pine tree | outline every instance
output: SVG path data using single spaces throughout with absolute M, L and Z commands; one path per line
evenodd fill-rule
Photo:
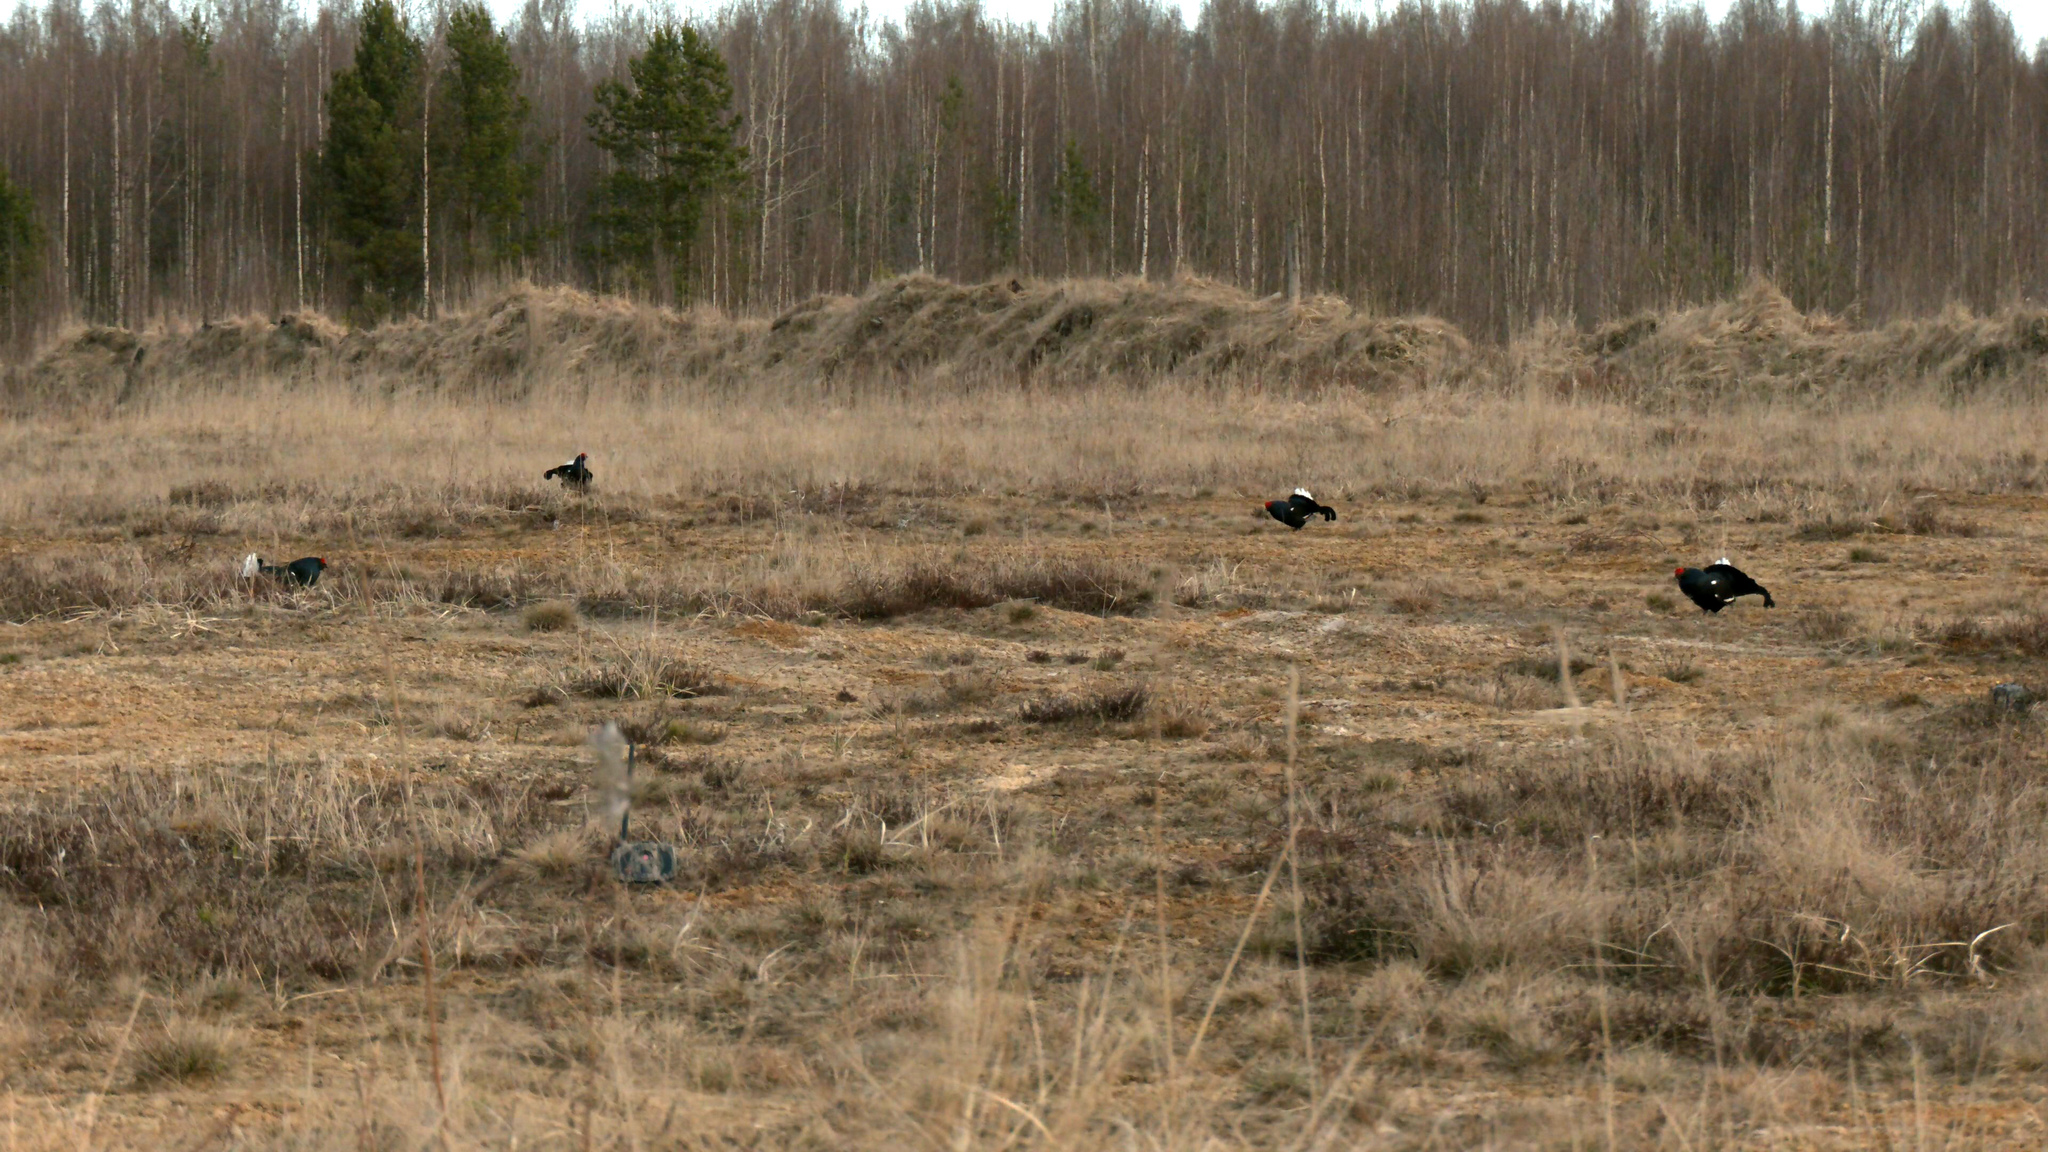
M 489 9 L 479 3 L 464 3 L 450 14 L 446 36 L 450 57 L 437 88 L 438 103 L 434 117 L 435 150 L 440 159 L 435 171 L 436 217 L 448 211 L 456 241 L 470 266 L 518 256 L 523 250 L 522 223 L 526 200 L 535 182 L 535 167 L 522 161 L 519 147 L 531 105 L 519 92 L 520 72 L 512 59 L 506 35 L 495 29 Z
M 734 141 L 739 122 L 730 110 L 732 89 L 722 57 L 694 28 L 666 24 L 655 31 L 644 53 L 629 62 L 632 86 L 607 80 L 595 90 L 596 109 L 589 116 L 593 142 L 611 156 L 616 168 L 601 182 L 596 220 L 611 259 L 626 261 L 641 276 L 650 278 L 659 299 L 674 298 L 675 269 L 686 265 L 709 199 L 736 184 L 746 152 Z
M 361 321 L 379 319 L 412 306 L 421 293 L 424 274 L 417 223 L 420 185 L 419 146 L 421 46 L 404 25 L 391 0 L 371 0 L 365 5 L 352 68 L 337 73 L 327 94 L 328 128 L 321 166 L 330 250 L 344 280 L 351 314 Z
M 0 165 L 0 303 L 7 313 L 9 337 L 16 335 L 24 297 L 28 296 L 31 283 L 37 270 L 42 237 L 35 215 L 33 201 L 27 189 L 11 182 L 5 167 Z
M 1102 200 L 1076 140 L 1068 139 L 1056 173 L 1052 194 L 1052 207 L 1063 225 L 1063 247 L 1069 237 L 1078 238 L 1084 262 L 1093 255 L 1097 247 L 1102 220 Z

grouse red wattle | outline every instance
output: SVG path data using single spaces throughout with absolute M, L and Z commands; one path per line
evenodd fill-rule
M 244 579 L 252 579 L 260 575 L 280 579 L 289 579 L 303 587 L 311 587 L 316 584 L 321 574 L 328 565 L 324 558 L 304 557 L 283 565 L 266 565 L 257 554 L 252 553 L 244 558 L 241 574 Z
M 579 489 L 587 489 L 593 478 L 593 474 L 586 464 L 589 454 L 579 452 L 575 459 L 545 471 L 543 480 L 559 478 L 564 486 Z
M 1680 591 L 1706 612 L 1715 614 L 1739 597 L 1749 595 L 1762 595 L 1765 608 L 1775 607 L 1775 603 L 1769 591 L 1724 559 L 1703 568 L 1678 568 L 1675 573 Z
M 1320 515 L 1327 521 L 1335 521 L 1336 515 L 1334 509 L 1316 502 L 1308 490 L 1297 487 L 1288 499 L 1268 501 L 1264 506 L 1268 513 L 1275 519 L 1298 531 L 1314 516 Z

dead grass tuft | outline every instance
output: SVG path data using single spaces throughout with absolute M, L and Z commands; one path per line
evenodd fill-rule
M 573 603 L 556 600 L 532 605 L 523 611 L 521 618 L 523 624 L 530 632 L 555 632 L 575 628 L 579 622 L 579 615 Z
M 1134 720 L 1143 713 L 1150 698 L 1149 690 L 1144 685 L 1132 685 L 1086 695 L 1061 695 L 1041 697 L 1026 704 L 1020 712 L 1020 718 L 1029 724 L 1057 724 L 1081 721 L 1113 722 Z
M 1690 684 L 1701 680 L 1705 673 L 1690 656 L 1682 651 L 1666 653 L 1652 664 L 1652 672 L 1668 681 L 1678 684 Z
M 1966 538 L 1975 538 L 1983 533 L 1983 527 L 1978 521 L 1965 517 L 1951 517 L 1946 515 L 1933 502 L 1920 502 L 1915 505 L 1904 521 L 1904 531 L 1915 535 Z
M 1856 537 L 1869 529 L 1869 523 L 1848 519 L 1839 519 L 1831 515 L 1824 518 L 1806 521 L 1799 525 L 1795 532 L 1796 538 L 1806 541 L 1835 541 Z
M 1444 694 L 1478 704 L 1507 711 L 1526 711 L 1557 707 L 1564 702 L 1557 684 L 1557 673 L 1553 667 L 1550 677 L 1545 678 L 1513 672 L 1502 671 L 1489 678 L 1452 681 L 1443 688 Z
M 202 1084 L 221 1078 L 233 1068 L 239 1048 L 229 1032 L 218 1027 L 175 1020 L 166 1023 L 161 1030 L 140 1040 L 135 1047 L 136 1081 L 143 1087 Z
M 1858 628 L 1859 620 L 1855 613 L 1847 609 L 1836 607 L 1803 609 L 1794 619 L 1800 635 L 1813 642 L 1828 643 L 1842 640 L 1854 634 Z
M 1182 690 L 1166 694 L 1152 704 L 1152 713 L 1158 735 L 1167 739 L 1191 739 L 1203 737 L 1212 726 L 1207 711 L 1201 704 Z
M 686 659 L 648 652 L 624 651 L 592 660 L 568 676 L 568 690 L 577 695 L 598 699 L 619 699 L 693 698 L 720 694 L 723 690 L 711 673 Z
M 1995 656 L 2022 656 L 2032 658 L 2048 657 L 2048 612 L 2036 611 L 2020 615 L 1989 618 L 1956 617 L 1936 626 L 1933 631 L 1935 642 L 1952 651 Z
M 490 725 L 486 718 L 464 709 L 444 705 L 435 710 L 427 724 L 427 731 L 429 735 L 466 742 L 476 742 L 486 739 L 490 734 Z

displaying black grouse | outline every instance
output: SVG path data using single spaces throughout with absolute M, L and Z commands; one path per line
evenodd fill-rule
M 587 453 L 580 453 L 572 460 L 548 470 L 544 473 L 544 479 L 554 479 L 559 477 L 564 486 L 580 489 L 587 489 L 593 478 L 593 473 L 587 466 Z
M 1287 500 L 1268 501 L 1264 506 L 1268 513 L 1275 519 L 1295 530 L 1300 530 L 1310 518 L 1319 514 L 1327 521 L 1333 521 L 1337 518 L 1334 509 L 1316 502 L 1308 490 L 1297 488 Z
M 1775 603 L 1769 591 L 1724 559 L 1700 569 L 1680 568 L 1675 571 L 1680 591 L 1706 612 L 1717 613 L 1736 598 L 1747 595 L 1762 595 L 1765 608 L 1775 607 Z
M 242 568 L 242 578 L 252 579 L 259 575 L 281 579 L 289 579 L 303 587 L 311 587 L 316 584 L 321 574 L 328 565 L 324 558 L 304 557 L 283 565 L 268 565 L 263 563 L 258 555 L 253 553 L 245 557 Z

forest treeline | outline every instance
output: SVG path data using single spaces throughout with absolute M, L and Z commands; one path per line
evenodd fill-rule
M 1191 26 L 1156 0 L 1062 0 L 1042 27 L 994 21 L 971 2 L 919 2 L 899 21 L 875 21 L 829 0 L 740 0 L 687 27 L 640 8 L 579 24 L 567 0 L 531 0 L 507 23 L 477 5 L 132 0 L 19 6 L 0 40 L 0 336 L 20 346 L 71 318 L 127 326 L 309 308 L 357 316 L 431 310 L 513 277 L 756 311 L 918 268 L 945 277 L 1202 274 L 1254 291 L 1336 292 L 1375 310 L 1428 312 L 1494 337 L 1548 316 L 1581 322 L 1728 294 L 1754 273 L 1773 279 L 1797 305 L 1876 319 L 1961 303 L 1985 310 L 2044 292 L 2048 258 L 2048 53 L 2021 44 L 2003 11 L 1983 0 L 1955 11 L 1901 0 L 1846 0 L 1813 15 L 1774 0 L 1739 0 L 1723 19 L 1641 3 L 1410 2 L 1378 8 L 1209 0 Z

